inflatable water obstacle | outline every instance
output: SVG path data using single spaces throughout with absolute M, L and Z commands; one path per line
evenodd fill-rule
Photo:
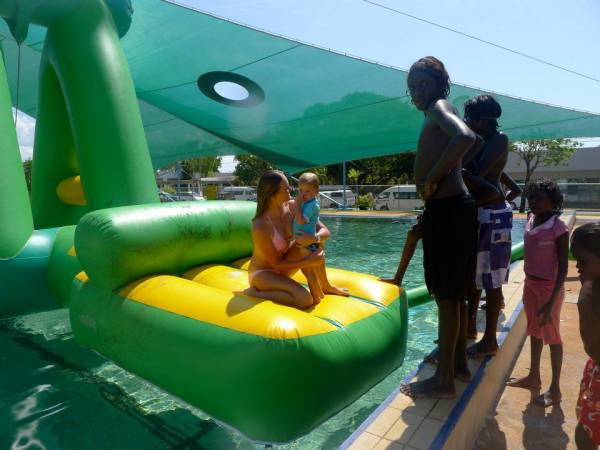
M 216 202 L 160 204 L 135 93 L 110 11 L 101 0 L 32 2 L 31 9 L 20 9 L 9 19 L 17 39 L 22 39 L 28 19 L 48 27 L 40 67 L 40 80 L 30 208 L 10 107 L 11 103 L 4 64 L 0 61 L 0 124 L 8 133 L 0 137 L 0 281 L 4 290 L 0 308 L 3 317 L 63 306 L 69 307 L 72 330 L 76 340 L 256 441 L 287 442 L 306 433 L 362 394 L 402 363 L 405 354 L 408 313 L 405 293 L 370 276 L 331 269 L 330 277 L 351 289 L 349 299 L 329 295 L 318 305 L 305 312 L 233 292 L 247 288 L 247 259 L 252 251 L 250 228 L 256 204 L 245 202 Z M 4 1 L 0 6 L 2 15 L 13 12 Z
M 408 292 L 378 281 L 374 276 L 327 268 L 332 282 L 350 288 L 349 299 L 328 295 L 318 306 L 302 311 L 236 293 L 247 287 L 247 266 L 251 248 L 250 227 L 255 205 L 243 202 L 159 203 L 153 169 L 194 156 L 251 152 L 291 172 L 338 161 L 414 150 L 422 117 L 403 96 L 407 72 L 336 54 L 159 0 L 137 0 L 134 20 L 129 0 L 0 0 L 0 50 L 0 241 L 0 318 L 67 306 L 75 340 L 257 441 L 282 442 L 300 437 L 357 398 L 401 364 L 406 350 L 408 307 L 430 300 L 424 287 Z M 514 129 L 513 139 L 595 135 L 599 116 L 498 96 L 509 121 L 527 117 L 545 117 L 543 124 L 505 123 Z M 37 118 L 30 197 L 25 182 L 11 109 L 11 104 Z M 224 99 L 214 88 L 223 80 L 247 87 L 249 100 Z M 453 84 L 451 100 L 457 104 L 480 91 Z M 299 273 L 295 280 L 307 283 Z
M 304 434 L 336 412 L 401 364 L 404 357 L 408 314 L 406 296 L 393 286 L 378 282 L 375 277 L 332 269 L 329 276 L 350 289 L 350 298 L 329 295 L 316 307 L 303 311 L 231 292 L 247 288 L 247 256 L 251 250 L 250 222 L 256 208 L 245 202 L 210 202 L 201 204 L 123 207 L 89 213 L 79 222 L 75 235 L 76 253 L 84 271 L 77 275 L 71 290 L 70 317 L 74 335 L 80 344 L 94 349 L 124 367 L 258 441 L 285 442 Z M 296 275 L 299 282 L 307 283 L 301 275 Z

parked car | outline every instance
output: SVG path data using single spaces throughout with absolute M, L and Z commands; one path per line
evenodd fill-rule
M 162 191 L 159 191 L 158 195 L 161 203 L 168 202 L 174 202 L 178 200 L 170 194 L 167 193 Z
M 398 185 L 390 187 L 379 193 L 375 199 L 375 203 L 374 208 L 377 210 L 411 210 L 423 208 L 424 204 L 417 194 L 416 185 Z
M 338 208 L 343 204 L 343 200 L 344 190 L 336 190 L 332 191 L 322 191 L 319 196 L 320 198 L 320 204 L 321 208 Z M 345 190 L 346 196 L 346 207 L 355 207 L 356 203 L 356 198 L 354 194 L 351 190 L 347 189 Z
M 201 195 L 197 193 L 190 191 L 184 191 L 176 195 L 177 200 L 182 201 L 196 201 L 205 200 L 205 198 Z
M 228 186 L 222 188 L 221 194 L 224 199 L 238 200 L 255 201 L 257 200 L 256 191 L 255 187 L 243 186 Z

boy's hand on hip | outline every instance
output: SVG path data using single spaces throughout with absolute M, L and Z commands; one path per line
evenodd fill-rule
M 422 193 L 422 197 L 424 201 L 426 201 L 430 199 L 434 194 L 437 189 L 438 185 L 434 182 L 430 180 L 427 180 L 424 185 Z

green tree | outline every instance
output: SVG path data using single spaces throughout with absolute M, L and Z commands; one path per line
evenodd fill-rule
M 414 163 L 416 152 L 405 152 L 399 154 L 380 157 L 368 158 L 360 160 L 348 161 L 347 164 L 353 167 L 347 172 L 350 179 L 350 170 L 355 169 L 360 173 L 357 178 L 353 181 L 357 184 L 395 184 L 398 180 L 402 180 L 402 183 L 413 182 L 414 178 Z M 323 184 L 328 184 L 341 183 L 342 178 L 341 163 L 327 166 L 321 166 L 313 169 L 313 172 L 317 173 Z
M 272 170 L 274 167 L 268 162 L 253 155 L 238 155 L 234 158 L 239 162 L 234 170 L 234 174 L 242 185 L 257 185 L 260 178 L 263 173 L 268 170 Z
M 539 140 L 532 140 L 520 142 L 516 142 L 510 145 L 510 150 L 519 156 L 520 160 L 518 164 L 524 163 L 526 171 L 525 178 L 525 187 L 527 187 L 531 180 L 533 174 L 539 166 L 548 167 L 562 165 L 566 165 L 571 157 L 582 144 L 571 139 L 561 138 L 562 139 Z M 522 195 L 519 211 L 524 213 L 526 197 Z
M 202 157 L 186 160 L 181 162 L 181 166 L 183 173 L 182 175 L 189 179 L 196 173 L 200 174 L 200 176 L 211 176 L 218 172 L 221 162 L 221 157 Z
M 352 182 L 353 182 L 357 183 L 359 178 L 362 174 L 363 172 L 355 168 L 350 168 L 348 171 L 347 175 L 349 180 Z
M 362 171 L 359 170 L 355 168 L 350 168 L 348 171 L 347 176 L 351 183 L 354 182 L 356 189 L 356 194 L 358 197 L 359 193 L 358 182 L 359 178 L 362 174 Z
M 28 190 L 31 192 L 31 180 L 32 160 L 31 159 L 23 161 L 23 167 L 26 181 Z
M 330 179 L 327 173 L 327 166 L 318 166 L 320 167 L 315 167 L 311 169 L 310 170 L 318 176 L 321 185 L 326 184 L 332 184 Z

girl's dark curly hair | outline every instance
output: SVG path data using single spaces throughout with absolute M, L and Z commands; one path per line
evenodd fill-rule
M 564 197 L 557 183 L 551 179 L 540 178 L 530 183 L 525 189 L 525 195 L 529 202 L 531 202 L 531 197 L 539 192 L 545 192 L 553 206 L 554 213 L 558 214 L 562 214 L 564 203 Z
M 600 257 L 600 222 L 594 222 L 592 223 L 587 223 L 575 229 L 571 238 L 571 245 L 575 252 L 577 248 L 582 248 L 587 250 L 594 254 L 595 256 Z
M 442 61 L 432 56 L 426 56 L 413 63 L 409 70 L 409 73 L 415 70 L 422 70 L 434 77 L 437 81 L 440 89 L 440 93 L 443 98 L 448 98 L 450 91 L 450 80 L 449 75 Z

